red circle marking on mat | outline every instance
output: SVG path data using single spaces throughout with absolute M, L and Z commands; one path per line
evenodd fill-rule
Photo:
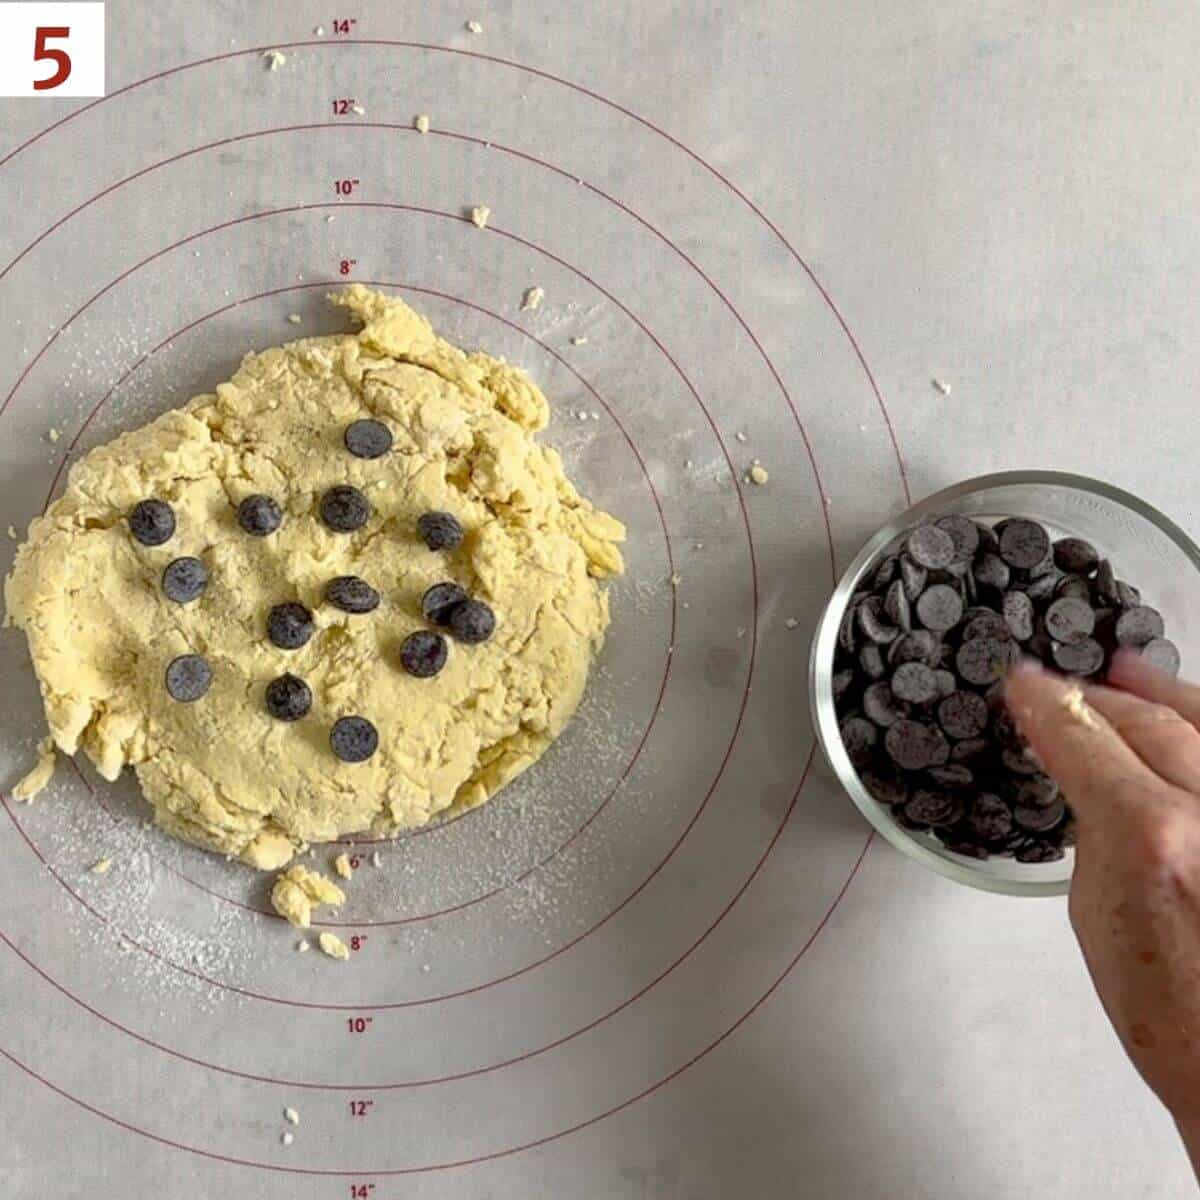
M 486 232 L 507 238 L 552 260 L 605 295 L 652 341 L 673 368 L 705 416 L 728 465 L 746 532 L 751 573 L 752 599 L 750 650 L 746 681 L 732 735 L 714 779 L 688 823 L 665 856 L 638 887 L 604 918 L 543 958 L 485 984 L 419 1000 L 368 1005 L 354 1005 L 284 1000 L 216 980 L 166 959 L 134 938 L 124 935 L 132 945 L 176 969 L 216 987 L 270 1003 L 294 1007 L 333 1010 L 374 1011 L 421 1006 L 469 995 L 507 982 L 541 966 L 569 950 L 611 920 L 639 895 L 671 860 L 705 810 L 724 773 L 741 730 L 756 661 L 758 614 L 757 569 L 747 507 L 729 452 L 713 418 L 695 386 L 662 342 L 623 302 L 574 265 L 525 238 L 490 224 Z M 189 235 L 143 258 L 100 289 L 58 327 L 23 372 L 5 402 L 7 406 L 28 374 L 66 327 L 103 295 L 145 265 L 206 235 L 249 222 L 296 212 L 349 208 L 412 212 L 458 222 L 475 230 L 468 217 L 418 206 L 384 202 L 344 201 L 290 206 L 241 216 Z M 64 889 L 105 925 L 107 919 L 79 896 L 39 852 L 6 804 L 8 815 L 29 846 Z M 87 421 L 71 443 L 75 445 Z
M 905 496 L 909 495 L 906 472 L 890 417 L 868 364 L 848 324 L 812 270 L 774 224 L 743 192 L 699 155 L 645 119 L 597 93 L 556 76 L 493 56 L 416 43 L 389 42 L 381 39 L 356 39 L 352 44 L 412 45 L 425 50 L 459 54 L 527 71 L 591 97 L 657 133 L 701 165 L 741 199 L 778 238 L 809 277 L 844 332 L 870 383 L 891 438 Z M 853 881 L 873 837 L 869 833 L 865 844 L 841 888 L 808 940 L 762 996 L 718 1038 L 661 1080 L 619 1104 L 583 1122 L 533 1142 L 479 1158 L 439 1165 L 445 1168 L 502 1157 L 553 1141 L 589 1126 L 633 1104 L 671 1082 L 735 1032 L 770 997 L 817 938 Z M 121 1127 L 173 1147 L 223 1161 L 294 1173 L 310 1173 L 303 1169 L 282 1167 L 221 1156 L 182 1145 L 134 1127 L 70 1095 L 0 1048 L 0 1052 L 23 1071 L 90 1112 Z M 70 114 L 33 137 L 0 160 L 0 166 L 51 130 L 90 108 L 132 88 L 202 63 L 197 62 L 168 70 L 129 85 Z M 245 54 L 263 53 L 264 47 L 216 56 L 202 62 L 213 62 Z M 409 1168 L 399 1172 L 367 1172 L 371 1174 L 413 1173 L 432 1168 Z M 307 42 L 294 45 L 319 45 L 338 44 Z M 344 1176 L 352 1172 L 324 1172 Z M 784 823 L 795 805 L 795 796 Z
M 586 831 L 625 783 L 640 756 L 660 712 L 670 676 L 676 630 L 676 594 L 672 588 L 670 598 L 670 616 L 662 681 L 648 722 L 630 760 L 607 795 L 579 827 L 557 847 L 514 878 L 474 898 L 437 911 L 387 920 L 313 921 L 315 927 L 344 928 L 370 928 L 411 924 L 458 912 L 499 895 L 541 870 Z M 663 530 L 669 574 L 674 572 L 674 557 L 662 503 L 637 445 L 610 405 L 562 355 L 521 326 L 484 306 L 439 290 L 408 285 L 398 280 L 356 280 L 364 285 L 401 289 L 456 303 L 495 319 L 536 344 L 568 370 L 606 410 L 636 458 L 649 490 Z M 293 292 L 339 286 L 339 280 L 324 280 L 275 288 L 241 298 L 201 316 L 166 337 L 145 354 L 114 383 L 93 408 L 61 458 L 43 508 L 44 514 L 68 459 L 89 424 L 117 390 L 147 360 L 185 334 L 214 317 L 258 300 Z M 212 889 L 152 855 L 169 872 L 208 895 L 243 910 L 274 921 L 283 920 L 277 913 L 247 904 Z M 76 772 L 89 792 L 117 824 L 121 822 L 87 778 L 76 767 Z M 471 814 L 467 812 L 442 823 L 413 830 L 409 836 L 445 830 Z M 401 839 L 355 839 L 354 845 L 389 844 Z M 340 841 L 321 845 L 348 844 Z
M 727 1040 L 771 997 L 819 937 L 852 883 L 873 840 L 873 832 L 868 834 L 861 850 L 842 886 L 809 937 L 757 1001 L 719 1035 L 689 1059 L 659 1080 L 624 1101 L 582 1121 L 540 1138 L 510 1148 L 460 1160 L 414 1167 L 385 1169 L 348 1169 L 290 1167 L 224 1155 L 168 1139 L 113 1116 L 60 1088 L 1 1047 L 0 1054 L 28 1075 L 59 1095 L 91 1113 L 119 1127 L 158 1143 L 216 1161 L 288 1174 L 343 1177 L 354 1176 L 395 1176 L 427 1173 L 477 1165 L 518 1154 L 550 1143 L 594 1125 L 620 1112 L 665 1087 Z
M 103 97 L 93 100 L 28 138 L 0 159 L 0 169 L 11 159 L 49 133 L 93 108 L 150 83 L 192 69 L 245 56 L 260 56 L 271 49 L 308 47 L 327 48 L 359 45 L 409 49 L 446 54 L 489 63 L 529 74 L 586 96 L 623 115 L 671 144 L 699 165 L 742 201 L 781 243 L 809 279 L 834 317 L 848 341 L 869 383 L 888 432 L 906 502 L 911 505 L 911 494 L 905 466 L 893 424 L 877 383 L 856 337 L 832 297 L 811 267 L 778 227 L 754 201 L 725 175 L 702 156 L 649 119 L 594 90 L 547 71 L 497 56 L 469 50 L 401 39 L 347 38 L 334 41 L 308 39 L 223 53 L 168 68 L 132 82 Z
M 781 392 L 800 433 L 819 494 L 824 502 L 824 489 L 812 444 L 790 394 L 781 376 L 753 330 L 721 289 L 694 259 L 635 209 L 597 186 L 539 157 L 504 144 L 449 130 L 431 130 L 425 135 L 418 133 L 411 124 L 372 121 L 355 123 L 355 130 L 378 129 L 429 138 L 441 137 L 501 152 L 538 166 L 583 187 L 632 218 L 677 254 L 714 292 L 748 336 Z M 21 250 L 0 272 L 0 280 L 44 239 L 90 205 L 135 180 L 162 168 L 198 154 L 237 143 L 285 133 L 333 130 L 343 133 L 346 127 L 335 122 L 314 122 L 266 129 L 219 139 L 175 154 L 139 170 L 111 184 L 72 209 Z M 832 579 L 836 582 L 837 568 L 828 506 L 822 502 L 821 513 L 826 529 Z M 11 391 L 0 409 L 1 415 L 12 397 Z M 140 359 L 130 370 L 129 375 L 142 363 Z

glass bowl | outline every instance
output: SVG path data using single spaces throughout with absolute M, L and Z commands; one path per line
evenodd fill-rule
M 1136 585 L 1148 602 L 1163 614 L 1167 635 L 1180 649 L 1185 670 L 1200 657 L 1200 606 L 1196 602 L 1200 570 L 1200 548 L 1173 522 L 1141 499 L 1103 482 L 1067 473 L 1031 470 L 996 473 L 967 480 L 928 497 L 876 532 L 862 547 L 840 579 L 818 623 L 811 650 L 809 677 L 811 706 L 821 747 L 841 784 L 875 829 L 893 845 L 925 866 L 953 880 L 985 890 L 1019 896 L 1061 895 L 1068 890 L 1074 863 L 1073 848 L 1058 862 L 1030 865 L 999 856 L 979 861 L 948 852 L 932 835 L 903 828 L 864 788 L 842 745 L 832 691 L 833 664 L 839 624 L 852 593 L 892 543 L 921 521 L 951 513 L 992 521 L 1008 515 L 1041 521 L 1055 538 L 1070 535 L 1086 538 L 1112 561 L 1118 575 Z

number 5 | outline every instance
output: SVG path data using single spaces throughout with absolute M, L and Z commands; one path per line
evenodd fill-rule
M 52 61 L 57 65 L 53 74 L 43 80 L 34 80 L 32 88 L 36 91 L 53 89 L 66 81 L 72 70 L 71 59 L 65 50 L 46 47 L 47 39 L 68 38 L 71 28 L 62 26 L 40 27 L 36 29 L 33 59 L 35 63 L 48 60 Z

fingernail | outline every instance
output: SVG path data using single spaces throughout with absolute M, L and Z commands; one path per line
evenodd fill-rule
M 1040 663 L 1035 659 L 1027 655 L 1022 655 L 1011 668 L 1011 672 L 1015 674 L 1038 674 L 1042 673 L 1043 669 Z

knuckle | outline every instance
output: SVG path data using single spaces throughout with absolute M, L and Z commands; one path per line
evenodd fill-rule
M 1182 863 L 1191 834 L 1191 823 L 1177 810 L 1159 805 L 1143 814 L 1140 818 L 1134 834 L 1135 848 L 1148 867 L 1158 870 L 1169 872 Z

